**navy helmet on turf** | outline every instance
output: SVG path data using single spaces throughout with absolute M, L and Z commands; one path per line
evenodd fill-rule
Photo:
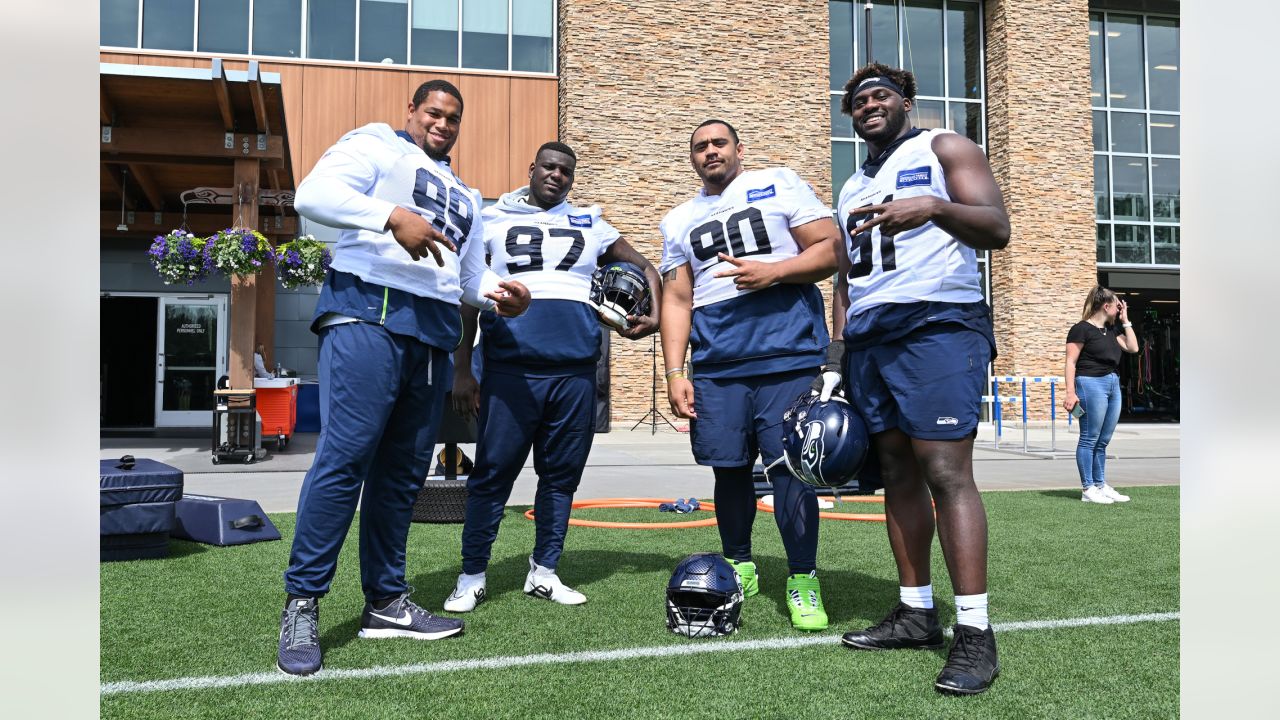
M 600 317 L 602 323 L 617 330 L 623 330 L 629 327 L 626 317 L 630 315 L 648 315 L 650 311 L 650 292 L 648 280 L 643 270 L 636 264 L 618 261 L 609 263 L 598 268 L 593 275 L 590 299 Z
M 690 637 L 726 636 L 733 633 L 739 627 L 743 594 L 741 580 L 736 570 L 724 557 L 716 553 L 699 553 L 688 556 L 677 565 L 666 589 L 667 626 L 672 632 Z
M 783 414 L 783 455 L 785 463 L 793 476 L 807 484 L 818 487 L 841 487 L 857 477 L 870 452 L 870 438 L 865 423 L 851 405 L 838 394 L 822 402 L 817 393 L 806 391 Z

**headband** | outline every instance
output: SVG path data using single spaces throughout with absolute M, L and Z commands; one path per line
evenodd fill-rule
M 900 86 L 888 77 L 878 76 L 872 76 L 861 81 L 855 89 L 853 94 L 856 94 L 864 89 L 871 87 L 883 87 L 895 92 L 905 98 L 906 94 Z

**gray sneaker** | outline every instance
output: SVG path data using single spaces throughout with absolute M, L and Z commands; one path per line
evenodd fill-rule
M 318 637 L 318 606 L 316 598 L 298 598 L 288 602 L 282 614 L 281 627 L 279 637 L 277 666 L 280 671 L 293 675 L 311 675 L 322 668 L 322 654 Z
M 360 638 L 408 638 L 424 640 L 435 640 L 460 635 L 465 627 L 463 621 L 456 619 L 436 616 L 417 605 L 409 598 L 412 587 L 380 611 L 370 603 L 366 603 L 361 619 L 361 628 L 358 634 Z

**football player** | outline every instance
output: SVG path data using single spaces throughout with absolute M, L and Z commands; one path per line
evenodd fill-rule
M 504 281 L 485 266 L 479 220 L 480 195 L 466 186 L 451 169 L 448 154 L 458 137 L 463 110 L 462 94 L 449 82 L 435 79 L 420 86 L 409 103 L 403 131 L 375 122 L 347 133 L 325 153 L 298 187 L 294 206 L 301 215 L 343 231 L 318 300 L 312 329 L 318 333 L 323 426 L 313 463 L 300 491 L 294 537 L 284 581 L 288 595 L 281 621 L 277 665 L 285 673 L 308 676 L 322 667 L 317 601 L 329 591 L 342 545 L 359 502 L 361 580 L 366 602 L 358 631 L 361 638 L 405 637 L 430 640 L 461 634 L 462 621 L 434 616 L 412 601 L 405 577 L 405 552 L 413 505 L 428 472 L 445 396 L 448 360 L 461 332 L 459 301 L 492 308 L 504 316 L 518 316 L 529 304 L 528 290 L 516 280 Z
M 831 277 L 836 267 L 836 243 L 839 232 L 826 205 L 796 173 L 788 168 L 743 169 L 744 148 L 734 128 L 723 120 L 709 120 L 696 127 L 690 139 L 690 161 L 703 186 L 694 197 L 670 211 L 659 225 L 665 242 L 661 267 L 664 285 L 661 334 L 670 406 L 676 416 L 689 419 L 693 454 L 698 463 L 714 468 L 714 497 L 723 553 L 739 572 L 747 597 L 758 593 L 759 581 L 752 557 L 751 532 L 757 506 L 751 469 L 758 454 L 770 466 L 782 455 L 782 414 L 810 386 L 823 363 L 829 342 L 822 297 L 814 283 Z M 774 488 L 775 517 L 788 556 L 789 574 L 785 587 L 793 626 L 802 630 L 822 630 L 828 625 L 816 571 L 819 512 L 814 488 L 795 480 L 780 463 L 767 472 Z M 686 351 L 690 351 L 690 372 L 685 369 Z
M 913 128 L 908 117 L 915 95 L 915 80 L 910 72 L 875 64 L 861 68 L 845 86 L 841 111 L 852 116 L 854 129 L 867 142 L 868 158 L 840 192 L 837 217 L 842 221 L 848 246 L 840 254 L 841 270 L 833 303 L 833 324 L 847 353 L 842 369 L 849 397 L 866 419 L 884 482 L 888 534 L 899 573 L 900 601 L 879 625 L 843 635 L 843 644 L 857 649 L 941 648 L 944 637 L 933 601 L 929 562 L 935 520 L 953 588 L 958 618 L 947 662 L 934 684 L 941 693 L 973 694 L 985 691 L 999 672 L 996 647 L 987 612 L 987 519 L 973 478 L 972 453 L 981 397 L 995 346 L 989 307 L 984 300 L 975 251 L 1001 249 L 1008 244 L 1010 228 L 1002 197 L 982 149 L 966 138 L 950 131 Z
M 575 179 L 576 154 L 562 142 L 542 144 L 529 168 L 529 184 L 504 195 L 484 212 L 485 247 L 498 274 L 525 283 L 535 301 L 521 318 L 508 318 L 487 312 L 479 315 L 484 370 L 478 390 L 471 363 L 478 312 L 464 313 L 465 336 L 455 355 L 453 403 L 461 414 L 479 414 L 475 465 L 468 479 L 462 546 L 462 571 L 443 608 L 454 613 L 472 611 L 486 593 L 486 566 L 513 485 L 532 448 L 538 480 L 535 502 L 536 539 L 523 592 L 569 606 L 586 602 L 586 596 L 561 582 L 557 570 L 567 530 L 572 500 L 590 451 L 594 429 L 597 362 L 600 356 L 600 320 L 590 300 L 592 277 L 599 265 L 621 261 L 643 268 L 651 293 L 649 315 L 630 315 L 621 335 L 634 341 L 658 330 L 660 282 L 656 269 L 605 221 L 598 206 L 579 208 L 566 201 Z

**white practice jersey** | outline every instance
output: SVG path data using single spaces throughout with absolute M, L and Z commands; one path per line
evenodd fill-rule
M 454 304 L 462 300 L 479 307 L 492 307 L 494 303 L 482 295 L 497 289 L 498 277 L 485 266 L 481 245 L 480 194 L 460 181 L 446 162 L 433 160 L 414 144 L 402 138 L 386 124 L 373 123 L 348 132 L 323 155 L 297 189 L 294 205 L 298 213 L 319 223 L 341 229 L 331 268 L 357 276 L 366 281 Z M 396 206 L 419 214 L 456 245 L 457 254 L 440 245 L 443 268 L 430 256 L 415 261 L 384 226 Z
M 929 301 L 968 303 L 983 300 L 981 281 L 975 251 L 957 240 L 932 222 L 896 235 L 883 236 L 879 227 L 852 237 L 850 232 L 871 216 L 849 213 L 859 208 L 907 198 L 931 195 L 949 201 L 943 169 L 931 146 L 932 140 L 948 130 L 923 131 L 904 142 L 893 151 L 874 177 L 867 177 L 861 169 L 846 182 L 839 196 L 838 213 L 847 254 L 853 266 L 847 279 L 850 299 L 849 318 L 870 308 L 884 304 Z
M 718 253 L 764 262 L 778 262 L 798 255 L 801 251 L 789 229 L 831 216 L 831 211 L 816 195 L 811 187 L 788 167 L 741 172 L 718 196 L 708 196 L 703 189 L 695 197 L 671 210 L 659 225 L 664 239 L 661 273 L 690 262 L 693 278 L 693 304 L 695 308 L 735 298 L 754 291 L 737 288 L 732 277 L 713 277 L 716 273 L 730 269 L 734 266 L 719 259 Z
M 528 203 L 528 187 L 522 187 L 501 197 L 497 204 L 484 209 L 482 213 L 486 251 L 490 256 L 490 267 L 505 279 L 516 279 L 528 288 L 533 299 L 559 299 L 589 302 L 592 276 L 598 266 L 599 258 L 620 236 L 618 231 L 601 217 L 601 210 L 597 205 L 579 209 L 566 202 L 547 210 Z

